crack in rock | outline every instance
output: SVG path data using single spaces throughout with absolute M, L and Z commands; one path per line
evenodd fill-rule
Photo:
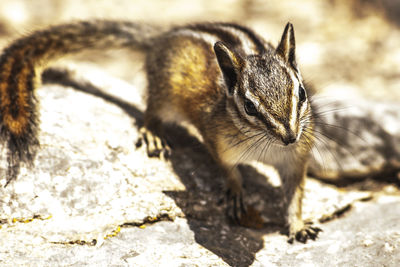
M 162 214 L 161 214 L 154 216 L 148 216 L 144 218 L 141 222 L 126 222 L 119 226 L 124 227 L 136 227 L 143 228 L 147 225 L 155 224 L 155 223 L 163 221 L 168 221 L 173 222 L 175 218 L 166 213 Z

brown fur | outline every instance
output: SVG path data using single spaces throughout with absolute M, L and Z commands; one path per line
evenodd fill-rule
M 38 67 L 57 57 L 87 49 L 102 49 L 112 47 L 134 47 L 147 52 L 146 64 L 149 92 L 141 141 L 146 143 L 149 156 L 167 155 L 170 151 L 163 139 L 163 123 L 179 123 L 185 119 L 195 126 L 202 136 L 205 145 L 226 174 L 228 199 L 233 216 L 240 222 L 245 209 L 242 197 L 242 176 L 236 165 L 257 159 L 276 167 L 281 175 L 287 200 L 289 236 L 303 242 L 318 235 L 319 229 L 304 224 L 301 217 L 301 203 L 306 166 L 312 143 L 312 125 L 309 101 L 299 100 L 298 92 L 303 85 L 295 59 L 295 43 L 293 26 L 288 22 L 277 50 L 250 29 L 236 24 L 220 23 L 205 23 L 182 26 L 161 32 L 154 28 L 130 22 L 105 21 L 79 22 L 51 27 L 17 40 L 4 50 L 0 58 L 0 93 L 1 137 L 7 143 L 9 168 L 7 183 L 17 176 L 20 162 L 32 163 L 37 143 L 37 123 L 36 108 L 33 94 Z

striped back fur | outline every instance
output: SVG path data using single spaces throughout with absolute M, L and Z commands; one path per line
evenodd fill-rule
M 168 76 L 176 75 L 174 87 L 186 87 L 186 82 L 192 83 L 191 88 L 203 92 L 197 94 L 205 98 L 202 108 L 197 108 L 200 120 L 205 106 L 210 106 L 212 101 L 224 91 L 225 109 L 238 129 L 245 135 L 250 135 L 255 132 L 267 132 L 276 143 L 287 145 L 299 141 L 310 113 L 310 108 L 295 59 L 295 44 L 293 26 L 288 22 L 277 49 L 254 32 L 246 27 L 230 23 L 204 23 L 172 28 L 169 32 L 162 32 L 157 28 L 142 24 L 120 21 L 95 20 L 86 22 L 79 22 L 50 27 L 16 40 L 4 49 L 0 57 L 0 141 L 6 144 L 8 163 L 7 184 L 18 175 L 20 162 L 32 163 L 39 143 L 37 139 L 38 123 L 34 90 L 39 80 L 41 68 L 49 61 L 64 55 L 88 49 L 104 49 L 124 47 L 131 47 L 148 51 L 148 57 L 158 58 L 147 69 L 149 73 L 163 72 L 161 81 L 149 79 L 150 89 L 167 83 Z M 162 42 L 175 37 L 178 43 L 181 36 L 190 36 L 193 49 L 187 51 L 200 54 L 197 62 L 191 54 L 191 64 L 183 64 L 188 57 L 172 47 L 168 47 Z M 170 49 L 169 53 L 177 53 L 170 57 L 180 57 L 173 62 L 191 70 L 179 71 L 167 67 L 164 49 Z M 184 104 L 189 111 L 199 100 L 184 98 Z M 198 73 L 201 69 L 203 77 L 187 77 L 188 73 Z M 204 66 L 197 67 L 192 64 L 203 60 Z M 152 87 L 151 83 L 160 83 Z

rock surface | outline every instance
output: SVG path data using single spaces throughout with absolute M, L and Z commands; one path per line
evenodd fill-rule
M 148 158 L 143 150 L 136 150 L 137 126 L 141 121 L 143 78 L 137 56 L 125 51 L 86 55 L 83 61 L 89 64 L 89 68 L 82 67 L 82 57 L 71 58 L 79 67 L 71 67 L 93 84 L 86 93 L 78 92 L 77 87 L 46 85 L 37 91 L 41 106 L 41 147 L 33 169 L 23 169 L 19 179 L 0 191 L 0 266 L 317 266 L 398 266 L 400 251 L 400 196 L 399 187 L 385 181 L 397 179 L 395 169 L 399 143 L 398 132 L 388 120 L 398 118 L 400 53 L 399 5 L 391 1 L 327 0 L 283 1 L 247 0 L 243 1 L 207 0 L 201 1 L 165 0 L 119 0 L 117 6 L 114 1 L 49 0 L 2 0 L 0 7 L 0 47 L 6 45 L 10 40 L 35 28 L 76 19 L 99 18 L 121 18 L 167 25 L 199 21 L 236 21 L 250 26 L 275 45 L 286 21 L 294 23 L 296 31 L 296 51 L 303 75 L 319 90 L 344 96 L 351 101 L 324 104 L 322 97 L 318 100 L 328 112 L 322 118 L 328 123 L 338 120 L 349 125 L 349 131 L 334 127 L 320 127 L 339 141 L 334 142 L 322 137 L 312 170 L 315 175 L 337 184 L 340 177 L 355 178 L 375 176 L 340 187 L 330 185 L 308 178 L 304 203 L 304 216 L 319 221 L 324 231 L 316 242 L 288 245 L 278 223 L 282 218 L 280 183 L 271 170 L 262 166 L 243 167 L 242 171 L 250 177 L 246 181 L 247 203 L 262 212 L 262 225 L 256 224 L 257 229 L 233 226 L 225 217 L 221 189 L 222 177 L 200 143 L 175 128 L 172 132 L 176 142 L 174 157 L 168 162 Z M 395 102 L 394 106 L 376 102 L 389 100 Z M 4 174 L 4 162 L 0 161 L 0 174 Z M 382 107 L 393 111 L 379 113 Z M 346 150 L 341 143 L 352 143 Z M 101 71 L 91 68 L 94 62 Z
M 36 160 L 34 169 L 23 169 L 20 178 L 1 190 L 0 264 L 6 266 L 24 265 L 37 266 L 49 265 L 188 266 L 270 266 L 305 265 L 317 262 L 329 266 L 374 266 L 381 263 L 392 267 L 400 258 L 400 231 L 397 223 L 400 219 L 400 196 L 398 188 L 388 185 L 377 193 L 372 190 L 360 190 L 361 185 L 340 189 L 313 179 L 307 180 L 304 203 L 304 217 L 321 223 L 324 231 L 318 240 L 307 244 L 288 245 L 286 236 L 282 234 L 282 198 L 279 181 L 268 167 L 259 165 L 245 166 L 240 170 L 248 177 L 246 181 L 247 204 L 262 212 L 262 224 L 246 228 L 233 225 L 225 218 L 222 186 L 223 180 L 217 167 L 200 143 L 181 129 L 173 129 L 174 154 L 169 162 L 148 158 L 143 150 L 136 150 L 134 144 L 138 135 L 136 123 L 141 120 L 141 113 L 132 104 L 78 91 L 73 88 L 47 84 L 37 91 L 41 107 L 41 149 Z M 102 79 L 92 81 L 102 83 L 105 92 L 137 94 L 137 88 L 96 70 L 91 74 Z
M 317 96 L 314 101 L 316 108 L 316 145 L 313 153 L 314 157 L 310 164 L 310 171 L 313 176 L 332 181 L 344 179 L 361 179 L 367 177 L 378 177 L 382 178 L 390 176 L 400 184 L 400 103 L 367 100 L 359 95 L 346 93 L 346 97 L 339 98 L 333 95 Z

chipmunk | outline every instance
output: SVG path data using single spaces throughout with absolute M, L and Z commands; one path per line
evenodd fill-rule
M 301 209 L 307 163 L 313 143 L 313 124 L 311 108 L 299 69 L 296 62 L 294 29 L 292 24 L 288 23 L 276 48 L 249 28 L 233 23 L 201 23 L 175 27 L 164 31 L 148 25 L 124 21 L 95 20 L 53 26 L 16 40 L 3 50 L 0 60 L 0 137 L 6 145 L 8 159 L 7 184 L 17 177 L 21 161 L 31 165 L 39 144 L 37 137 L 38 122 L 34 90 L 40 81 L 40 72 L 45 64 L 58 57 L 88 49 L 103 49 L 126 47 L 140 50 L 146 53 L 145 67 L 148 79 L 148 97 L 143 126 L 140 130 L 138 145 L 146 144 L 148 156 L 170 155 L 170 148 L 164 140 L 163 124 L 168 123 L 179 123 L 184 120 L 194 125 L 202 136 L 204 144 L 217 163 L 224 171 L 226 178 L 229 212 L 238 220 L 246 211 L 243 201 L 242 178 L 237 166 L 252 160 L 257 160 L 274 166 L 280 173 L 287 202 L 287 219 L 289 242 L 315 239 L 321 230 L 317 227 L 303 222 Z

